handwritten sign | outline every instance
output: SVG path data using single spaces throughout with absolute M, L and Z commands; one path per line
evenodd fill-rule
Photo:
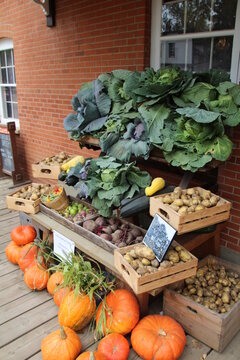
M 67 238 L 63 235 L 54 230 L 53 231 L 53 250 L 56 255 L 62 259 L 62 258 L 67 259 L 67 258 L 70 253 L 74 253 L 75 249 L 75 243 Z
M 152 249 L 156 257 L 159 261 L 160 262 L 162 261 L 170 245 L 176 232 L 176 230 L 172 227 L 163 219 L 157 214 L 156 214 L 148 229 L 143 241 L 144 244 Z

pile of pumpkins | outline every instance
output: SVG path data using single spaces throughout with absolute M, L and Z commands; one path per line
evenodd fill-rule
M 80 338 L 76 332 L 80 331 L 87 326 L 95 315 L 96 326 L 101 323 L 100 315 L 103 305 L 103 301 L 96 310 L 95 299 L 83 294 L 76 295 L 72 289 L 58 287 L 63 281 L 63 274 L 58 271 L 49 276 L 44 260 L 38 253 L 38 248 L 34 242 L 36 235 L 35 229 L 30 225 L 17 227 L 11 231 L 12 242 L 6 247 L 6 255 L 9 261 L 18 265 L 24 273 L 24 281 L 31 290 L 42 290 L 46 288 L 53 297 L 55 302 L 59 307 L 58 317 L 60 328 L 46 336 L 42 341 L 41 348 L 43 360 L 82 360 L 86 359 L 93 360 L 127 360 L 129 353 L 129 344 L 125 336 L 131 332 L 131 344 L 136 353 L 144 360 L 175 360 L 179 358 L 186 344 L 186 338 L 183 328 L 173 319 L 167 316 L 157 315 L 147 315 L 139 321 L 140 314 L 138 301 L 133 293 L 125 289 L 118 289 L 106 295 L 105 308 L 106 322 L 102 325 L 105 336 L 98 344 L 97 350 L 93 352 L 84 352 L 80 354 L 82 347 Z

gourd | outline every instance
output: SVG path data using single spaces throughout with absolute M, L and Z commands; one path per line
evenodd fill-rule
M 22 248 L 20 252 L 19 257 L 18 263 L 20 268 L 23 272 L 29 267 L 37 262 L 37 258 L 38 252 L 37 246 L 33 243 L 29 243 L 22 247 Z
M 61 303 L 59 310 L 58 317 L 59 322 L 61 326 L 66 326 L 78 331 L 82 329 L 89 324 L 95 312 L 96 308 L 96 303 L 94 297 L 91 300 L 87 294 L 81 294 L 77 295 L 72 291 L 68 294 L 67 294 Z
M 76 333 L 72 329 L 65 327 L 61 327 L 61 328 L 51 333 L 44 338 L 41 343 L 41 348 L 42 356 L 43 360 L 75 360 L 77 356 L 80 352 L 82 347 L 80 339 Z
M 106 357 L 107 360 L 127 360 L 129 353 L 129 344 L 127 340 L 123 335 L 116 333 L 112 333 L 103 338 L 99 343 L 98 348 L 98 352 L 102 354 Z
M 98 352 L 91 352 L 87 351 L 89 352 L 84 352 L 77 357 L 76 360 L 107 360 L 106 357 Z
M 83 156 L 77 156 L 73 158 L 69 161 L 63 164 L 61 167 L 62 170 L 67 172 L 68 169 L 72 167 L 76 166 L 77 163 L 81 163 L 83 166 L 85 162 L 85 160 Z
M 24 277 L 24 281 L 29 288 L 33 290 L 37 290 L 39 291 L 44 289 L 47 287 L 48 275 L 46 269 L 41 266 L 42 265 L 36 264 L 29 267 L 25 270 Z
M 113 292 L 110 292 L 106 297 L 106 305 L 107 311 L 105 310 L 106 321 L 106 325 L 107 329 L 110 333 L 119 333 L 123 335 L 127 334 L 134 328 L 137 323 L 139 319 L 139 307 L 138 302 L 134 294 L 128 290 L 124 289 L 118 289 Z M 106 332 L 105 325 L 100 323 L 101 314 L 103 303 L 101 303 L 98 308 L 96 315 L 96 326 L 98 327 L 102 326 L 102 331 L 105 335 Z
M 7 258 L 10 262 L 14 264 L 18 264 L 19 257 L 20 255 L 21 247 L 17 245 L 16 244 L 15 242 L 11 241 L 7 246 L 5 250 L 5 253 Z
M 61 304 L 64 299 L 71 290 L 69 287 L 64 287 L 66 288 L 60 288 L 55 291 L 53 297 L 53 299 L 55 303 L 59 308 Z
M 14 228 L 11 232 L 11 239 L 18 245 L 25 245 L 28 243 L 33 242 L 37 234 L 35 229 L 33 226 L 27 225 L 22 225 Z
M 62 284 L 63 280 L 63 273 L 59 271 L 57 271 L 51 275 L 49 279 L 47 284 L 47 288 L 48 292 L 52 295 L 54 295 L 56 289 L 58 285 Z
M 162 190 L 165 186 L 165 180 L 163 178 L 159 177 L 156 178 L 152 180 L 151 186 L 145 188 L 145 192 L 146 196 L 150 196 L 149 197 L 156 193 L 158 191 Z
M 175 360 L 179 358 L 182 353 L 186 343 L 186 337 L 183 328 L 175 320 L 168 316 L 154 315 L 148 315 L 141 320 L 133 330 L 131 336 L 131 343 L 134 350 L 142 359 L 147 360 Z

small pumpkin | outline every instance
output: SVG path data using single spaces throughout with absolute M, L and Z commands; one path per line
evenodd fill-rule
M 18 245 L 25 245 L 31 242 L 33 242 L 37 235 L 36 231 L 34 227 L 30 225 L 22 225 L 14 228 L 11 232 L 11 239 Z
M 35 243 L 30 243 L 24 246 L 23 246 L 20 252 L 18 263 L 21 270 L 24 271 L 30 266 L 36 263 L 37 261 L 38 250 L 36 245 L 33 244 Z
M 141 320 L 133 330 L 131 336 L 131 340 L 132 346 L 135 351 L 142 359 L 147 360 L 175 360 L 179 358 L 182 353 L 186 343 L 186 337 L 183 328 L 175 320 L 168 316 L 154 315 L 148 315 Z
M 114 333 L 115 332 L 124 335 L 129 333 L 136 325 L 139 320 L 139 307 L 138 302 L 134 294 L 128 290 L 124 289 L 118 289 L 113 292 L 110 292 L 106 297 L 106 305 L 109 311 L 105 310 L 106 322 L 107 328 L 109 332 Z M 99 324 L 103 302 L 102 302 L 98 308 L 96 316 L 96 321 L 97 327 Z M 103 323 L 103 333 L 106 334 L 105 326 Z
M 39 264 L 34 264 L 26 269 L 24 275 L 24 281 L 29 288 L 33 290 L 42 290 L 46 288 L 47 287 L 48 275 L 46 269 L 44 268 Z
M 106 360 L 127 360 L 129 353 L 129 344 L 127 340 L 123 335 L 116 333 L 112 333 L 103 338 L 99 343 L 98 348 L 98 352 L 102 354 L 106 357 Z
M 103 355 L 98 352 L 83 352 L 83 353 L 79 355 L 76 359 L 77 360 L 105 360 L 107 359 Z
M 65 297 L 61 303 L 58 314 L 58 319 L 61 326 L 66 326 L 78 331 L 82 329 L 89 324 L 95 312 L 96 308 L 96 303 L 94 297 L 90 300 L 89 296 L 85 294 L 75 295 L 74 291 L 70 291 Z
M 41 343 L 41 348 L 42 356 L 43 360 L 75 360 L 77 356 L 80 352 L 82 347 L 80 339 L 76 333 L 72 329 L 65 327 L 61 327 L 61 328 L 51 333 L 44 338 Z
M 7 245 L 7 247 L 5 249 L 5 253 L 7 258 L 10 262 L 14 264 L 18 264 L 19 256 L 20 256 L 20 252 L 22 248 L 12 241 Z
M 50 277 L 47 284 L 47 289 L 49 293 L 53 296 L 58 285 L 62 284 L 63 280 L 63 273 L 59 271 L 55 271 Z
M 71 290 L 69 287 L 64 287 L 66 288 L 60 288 L 55 291 L 53 298 L 54 302 L 59 308 L 62 302 L 65 297 Z

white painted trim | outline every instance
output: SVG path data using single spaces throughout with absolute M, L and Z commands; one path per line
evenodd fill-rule
M 230 75 L 233 82 L 238 83 L 240 82 L 240 0 L 238 0 L 236 15 L 235 32 L 233 43 L 232 59 L 231 64 L 231 71 Z
M 180 40 L 193 39 L 204 38 L 219 37 L 228 36 L 232 36 L 236 33 L 235 32 L 234 30 L 220 30 L 218 31 L 213 31 L 194 33 L 179 34 L 171 35 L 161 36 L 161 41 L 165 41 Z
M 156 70 L 160 68 L 160 50 L 161 52 L 160 46 L 161 26 L 161 11 L 162 1 L 156 0 L 152 0 L 152 9 L 151 30 L 151 44 L 150 61 L 150 65 Z
M 6 38 L 2 38 L 4 39 L 0 39 L 0 51 L 3 50 L 13 49 L 13 43 L 12 39 Z

